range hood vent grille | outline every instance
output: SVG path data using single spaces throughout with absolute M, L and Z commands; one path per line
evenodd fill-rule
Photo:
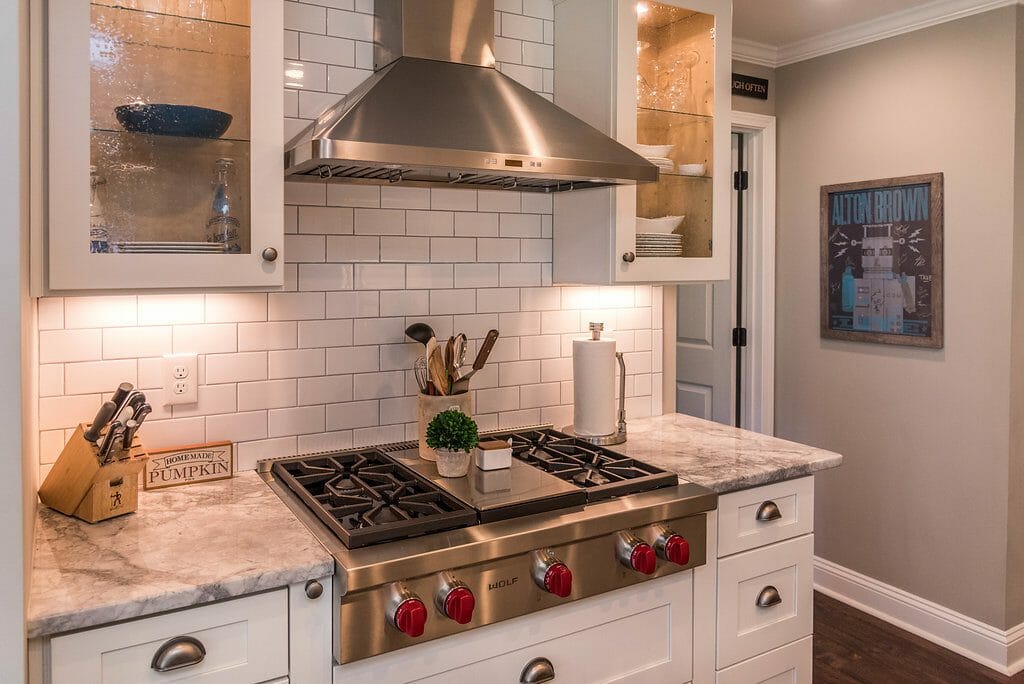
M 548 193 L 606 186 L 614 183 L 608 182 L 552 179 L 535 177 L 468 173 L 455 173 L 436 170 L 389 166 L 337 165 L 322 164 L 316 168 L 297 174 L 312 179 L 358 182 L 362 181 L 369 184 L 398 183 L 411 186 L 426 185 L 432 186 L 443 185 L 455 187 L 485 187 L 498 189 Z

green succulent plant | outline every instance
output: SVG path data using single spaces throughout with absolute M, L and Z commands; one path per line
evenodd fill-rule
M 451 451 L 462 451 L 468 453 L 479 444 L 478 428 L 476 422 L 470 417 L 456 408 L 451 408 L 437 414 L 428 424 L 426 432 L 426 444 L 433 449 L 443 449 Z

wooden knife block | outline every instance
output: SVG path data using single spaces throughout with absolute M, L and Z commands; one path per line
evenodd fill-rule
M 136 437 L 129 452 L 130 458 L 101 465 L 98 447 L 84 438 L 85 425 L 80 424 L 66 445 L 38 491 L 40 500 L 49 507 L 67 515 L 71 515 L 91 523 L 133 512 L 137 509 L 139 475 L 148 457 L 142 444 Z

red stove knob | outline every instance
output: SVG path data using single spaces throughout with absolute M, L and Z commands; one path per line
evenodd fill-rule
M 557 562 L 550 565 L 547 569 L 544 575 L 544 584 L 543 588 L 547 591 L 559 597 L 564 598 L 568 597 L 572 591 L 572 571 L 563 563 Z
M 620 534 L 619 559 L 625 566 L 641 574 L 650 575 L 655 572 L 657 564 L 657 555 L 651 545 L 631 534 Z
M 572 573 L 566 564 L 558 559 L 550 548 L 535 553 L 535 562 L 532 574 L 535 582 L 541 589 L 562 598 L 570 596 L 572 592 Z
M 677 565 L 685 565 L 689 563 L 690 557 L 690 546 L 687 540 L 679 534 L 670 533 L 666 536 L 663 536 L 659 541 L 658 547 L 659 555 L 666 560 Z
M 399 604 L 394 613 L 393 622 L 396 628 L 410 637 L 418 637 L 422 635 L 427 617 L 426 607 L 422 601 L 416 598 L 407 598 Z
M 457 586 L 448 592 L 443 601 L 443 611 L 446 616 L 459 624 L 467 624 L 472 620 L 472 616 L 475 605 L 475 598 L 471 590 L 464 586 Z

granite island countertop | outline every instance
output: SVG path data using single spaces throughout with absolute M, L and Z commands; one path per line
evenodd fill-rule
M 335 571 L 333 558 L 255 472 L 241 472 L 231 479 L 139 493 L 137 512 L 91 525 L 39 505 L 27 619 L 28 638 L 88 627 L 249 594 L 331 574 Z
M 728 492 L 801 477 L 841 465 L 843 457 L 837 453 L 681 414 L 666 414 L 661 416 L 628 421 L 628 441 L 610 449 L 677 473 L 682 478 L 720 493 Z

